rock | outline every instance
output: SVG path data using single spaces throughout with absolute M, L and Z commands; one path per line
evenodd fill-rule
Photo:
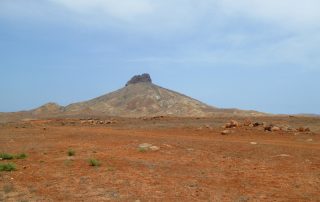
M 156 151 L 160 150 L 160 147 L 152 145 L 152 144 L 147 143 L 143 143 L 139 145 L 138 148 L 139 150 L 146 151 L 150 150 L 152 151 Z
M 233 120 L 229 121 L 231 122 L 225 124 L 225 128 L 234 128 L 239 127 L 239 123 L 237 121 Z
M 230 123 L 226 123 L 224 127 L 225 128 L 231 128 L 231 124 Z
M 264 130 L 267 131 L 272 131 L 270 132 L 279 131 L 281 130 L 281 128 L 272 124 L 271 124 L 267 126 L 264 126 Z
M 271 131 L 280 131 L 280 128 L 276 126 L 272 126 L 274 127 L 271 127 Z
M 307 139 L 306 141 L 308 142 L 312 142 L 314 140 L 312 139 Z
M 252 124 L 251 120 L 246 119 L 243 124 L 244 126 L 248 126 L 252 125 Z
M 255 122 L 254 124 L 253 122 L 253 127 L 263 126 L 262 125 L 264 124 L 260 122 Z
M 152 151 L 156 151 L 160 150 L 160 147 L 156 146 L 152 146 L 148 148 Z
M 300 127 L 296 129 L 298 132 L 310 132 L 310 129 L 308 127 L 304 128 L 305 127 Z
M 231 134 L 231 131 L 229 130 L 224 130 L 220 133 L 223 135 L 226 135 Z
M 269 126 L 265 126 L 264 129 L 266 131 L 271 131 L 271 130 L 273 126 L 271 125 Z
M 257 142 L 250 142 L 250 144 L 255 145 L 257 145 Z
M 141 149 L 145 149 L 148 150 L 151 146 L 152 148 L 152 144 L 147 143 L 143 143 L 138 146 L 140 150 Z
M 275 157 L 290 157 L 292 155 L 285 154 L 282 154 L 274 156 Z
M 238 127 L 239 125 L 239 123 L 237 121 L 233 120 L 231 120 L 230 123 L 232 127 Z
M 141 75 L 136 75 L 131 78 L 126 84 L 126 86 L 131 85 L 129 84 L 144 83 L 152 83 L 152 81 L 150 75 L 146 73 L 145 73 Z

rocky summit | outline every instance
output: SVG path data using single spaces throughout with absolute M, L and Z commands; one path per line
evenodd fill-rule
M 126 86 L 130 85 L 131 84 L 142 83 L 146 82 L 144 83 L 152 83 L 152 81 L 150 75 L 146 73 L 145 73 L 141 75 L 136 75 L 131 78 L 126 84 Z

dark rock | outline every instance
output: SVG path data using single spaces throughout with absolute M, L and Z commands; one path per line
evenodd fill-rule
M 129 84 L 144 83 L 152 83 L 152 81 L 150 75 L 146 73 L 145 73 L 141 75 L 136 75 L 131 78 L 126 84 L 126 86 L 131 85 Z

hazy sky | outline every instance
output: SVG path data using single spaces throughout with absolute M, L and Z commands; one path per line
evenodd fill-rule
M 131 76 L 145 72 L 150 73 L 154 82 L 159 85 L 185 94 L 217 107 L 249 109 L 275 113 L 320 113 L 320 0 L 314 0 L 189 0 L 27 0 L 0 0 L 0 111 L 14 111 L 35 108 L 47 102 L 55 102 L 64 105 L 93 98 L 124 86 Z

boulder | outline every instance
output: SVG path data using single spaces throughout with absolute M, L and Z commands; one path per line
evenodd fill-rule
M 247 119 L 245 121 L 244 119 L 243 125 L 246 126 L 250 126 L 252 124 L 251 120 Z
M 231 131 L 229 130 L 223 130 L 221 133 L 221 135 L 226 135 L 231 134 Z
M 240 125 L 237 121 L 233 120 L 229 121 L 231 122 L 225 124 L 225 128 L 235 128 L 240 126 Z
M 156 151 L 160 150 L 160 147 L 156 146 L 152 146 L 148 148 L 152 151 Z
M 255 122 L 254 124 L 253 122 L 253 127 L 263 126 L 262 125 L 264 124 L 260 122 Z
M 278 128 L 280 127 L 275 126 L 271 127 L 271 131 L 274 131 L 272 132 L 276 131 L 280 131 L 282 129 Z
M 138 148 L 141 149 L 145 149 L 148 150 L 151 146 L 152 148 L 152 144 L 147 143 L 143 143 L 139 145 Z
M 310 132 L 310 130 L 307 126 L 306 128 L 304 127 L 300 127 L 296 129 L 298 132 Z
M 160 147 L 152 145 L 152 144 L 147 143 L 143 143 L 139 145 L 138 148 L 138 149 L 142 151 L 146 151 L 150 150 L 152 151 L 156 151 L 160 150 Z

